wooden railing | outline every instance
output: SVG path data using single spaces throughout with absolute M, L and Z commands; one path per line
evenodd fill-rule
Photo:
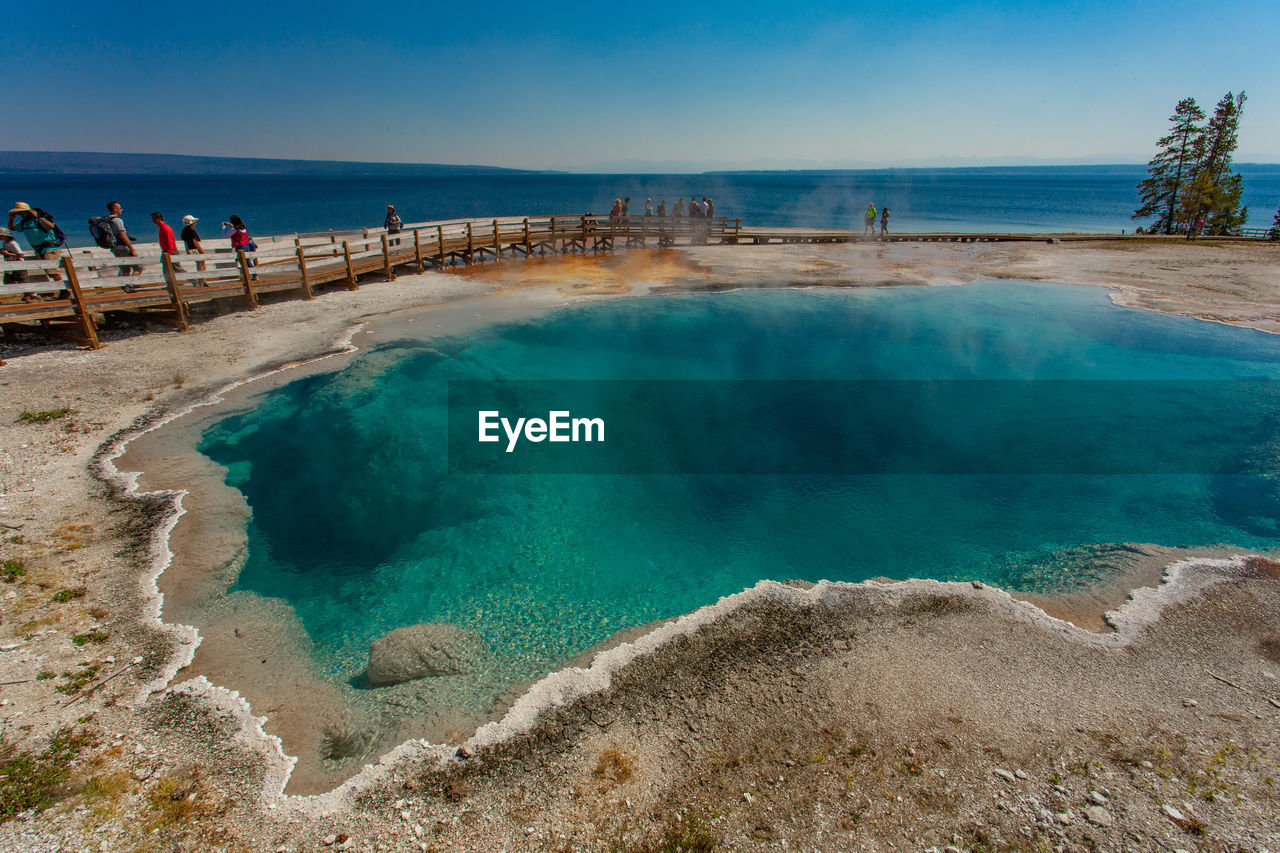
M 355 289 L 362 275 L 379 274 L 390 281 L 403 266 L 442 268 L 510 255 L 611 250 L 624 240 L 625 247 L 737 241 L 741 221 L 724 218 L 563 216 L 441 221 L 411 224 L 392 236 L 381 228 L 263 238 L 254 253 L 220 251 L 201 255 L 155 253 L 128 257 L 102 257 L 99 252 L 66 252 L 56 259 L 0 262 L 0 326 L 37 329 L 92 347 L 100 346 L 97 330 L 100 319 L 113 312 L 142 313 L 183 329 L 190 325 L 190 305 L 232 299 L 256 309 L 261 294 L 296 290 L 309 300 L 320 285 L 335 284 Z

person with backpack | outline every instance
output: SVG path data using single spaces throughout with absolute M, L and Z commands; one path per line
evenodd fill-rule
M 877 212 L 873 202 L 869 202 L 864 214 L 864 236 L 869 233 L 875 237 L 875 225 L 877 216 Z
M 388 235 L 398 235 L 402 229 L 402 220 L 396 211 L 395 206 L 391 204 L 386 204 L 387 213 L 384 222 L 384 226 Z M 398 236 L 392 240 L 391 245 L 400 246 L 400 240 Z
M 108 216 L 107 221 L 108 229 L 114 240 L 111 250 L 116 257 L 137 257 L 137 251 L 133 244 L 133 240 L 128 234 L 122 218 L 123 209 L 119 202 L 113 201 L 107 203 Z M 117 276 L 129 276 L 141 274 L 142 266 L 122 266 Z M 132 292 L 137 288 L 127 285 L 122 288 L 127 292 Z M 103 245 L 100 240 L 98 245 Z
M 37 259 L 57 258 L 59 252 L 60 242 L 58 236 L 60 231 L 47 213 L 38 209 L 34 209 L 24 202 L 19 202 L 9 211 L 8 228 L 20 230 L 30 245 Z M 51 280 L 61 280 L 61 274 L 55 270 L 48 270 Z

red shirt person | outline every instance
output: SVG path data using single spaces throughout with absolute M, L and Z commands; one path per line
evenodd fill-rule
M 158 228 L 158 240 L 161 251 L 166 254 L 176 253 L 177 249 L 176 239 L 172 228 L 165 223 L 161 213 L 155 211 L 151 218 Z

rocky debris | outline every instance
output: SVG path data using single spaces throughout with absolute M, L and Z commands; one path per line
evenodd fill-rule
M 996 768 L 992 772 L 1000 778 L 1012 784 L 1017 782 L 1018 778 L 1014 773 L 1002 768 Z
M 472 671 L 479 660 L 488 655 L 488 646 L 477 631 L 446 623 L 425 623 L 397 628 L 370 644 L 369 661 L 365 677 L 370 684 L 384 686 L 427 677 L 460 674 Z
M 1112 817 L 1108 811 L 1100 806 L 1095 805 L 1084 808 L 1084 813 L 1086 820 L 1095 825 L 1101 827 L 1110 827 L 1113 821 Z
M 1097 790 L 1089 792 L 1088 799 L 1095 805 L 1100 806 L 1104 806 L 1108 805 L 1109 801 L 1108 797 Z

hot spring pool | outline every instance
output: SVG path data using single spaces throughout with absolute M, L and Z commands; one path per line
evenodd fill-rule
M 1100 543 L 1274 547 L 1280 534 L 1280 495 L 1273 474 L 1275 426 L 1239 390 L 1254 381 L 1263 400 L 1280 372 L 1280 339 L 1262 333 L 1116 307 L 1103 289 L 1003 282 L 944 288 L 764 290 L 648 297 L 565 308 L 540 318 L 443 339 L 394 341 L 362 353 L 337 372 L 306 377 L 264 394 L 252 410 L 225 417 L 204 432 L 199 450 L 228 469 L 228 482 L 245 495 L 253 513 L 238 589 L 291 604 L 313 640 L 317 666 L 338 684 L 359 678 L 372 640 L 399 626 L 443 621 L 478 630 L 495 653 L 491 684 L 516 684 L 538 677 L 621 629 L 687 612 L 767 578 L 858 581 L 877 576 L 976 579 L 1006 587 L 1053 593 L 1091 582 L 1090 547 Z M 460 380 L 805 380 L 815 398 L 757 410 L 759 428 L 740 435 L 693 435 L 675 428 L 659 442 L 681 459 L 697 459 L 735 442 L 748 442 L 752 458 L 778 461 L 773 473 L 661 471 L 574 474 L 571 466 L 531 473 L 462 473 L 450 470 L 448 382 Z M 821 466 L 824 450 L 857 445 L 863 462 L 903 455 L 905 435 L 892 426 L 912 420 L 900 394 L 866 394 L 837 420 L 807 416 L 830 410 L 832 381 L 1031 381 L 1036 390 L 1106 380 L 1119 401 L 1156 382 L 1175 391 L 1158 418 L 1078 419 L 1063 427 L 1077 447 L 1098 448 L 1104 463 L 999 469 L 956 467 L 948 454 L 990 437 L 991 421 L 978 406 L 926 418 L 946 441 L 912 441 L 909 466 Z M 1116 436 L 1129 427 L 1131 442 L 1209 450 L 1233 460 L 1228 471 L 1195 457 L 1171 467 L 1115 464 Z M 654 414 L 640 396 L 632 413 L 638 421 Z M 627 446 L 614 444 L 614 461 L 625 463 Z M 1212 387 L 1235 388 L 1225 404 Z

